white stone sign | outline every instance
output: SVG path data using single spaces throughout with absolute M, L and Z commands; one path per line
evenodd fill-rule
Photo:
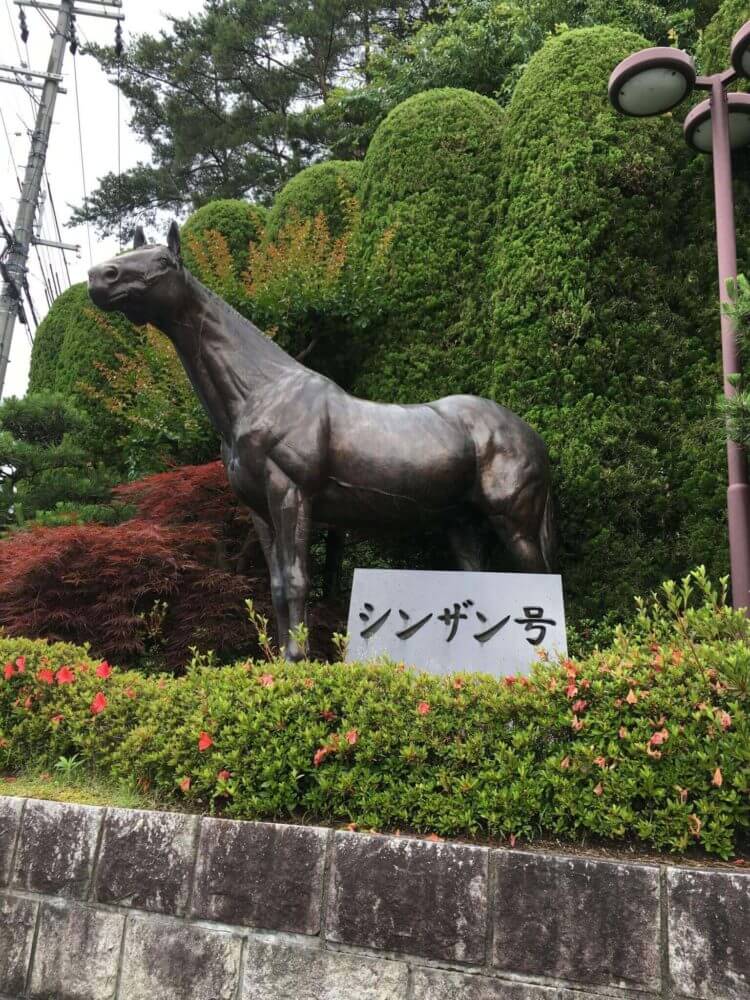
M 501 675 L 528 673 L 539 652 L 567 655 L 567 649 L 561 576 L 540 574 L 374 570 L 355 569 L 348 623 L 349 642 L 348 661 L 366 661 L 381 655 L 438 674 L 472 671 Z

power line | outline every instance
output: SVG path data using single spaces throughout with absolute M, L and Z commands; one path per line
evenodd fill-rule
M 85 161 L 83 143 L 83 135 L 81 121 L 79 94 L 77 71 L 77 57 L 74 52 L 73 57 L 74 81 L 75 95 L 80 157 L 84 207 L 88 208 L 88 200 L 85 167 Z M 89 263 L 93 267 L 93 256 L 91 239 L 90 224 L 87 218 L 86 223 L 87 238 L 89 254 Z

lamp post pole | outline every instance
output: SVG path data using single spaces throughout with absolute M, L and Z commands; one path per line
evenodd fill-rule
M 737 277 L 736 244 L 731 155 L 731 149 L 750 144 L 750 94 L 728 93 L 726 87 L 739 76 L 750 80 L 750 20 L 733 38 L 731 46 L 731 68 L 707 77 L 698 76 L 693 59 L 686 53 L 672 47 L 655 47 L 635 53 L 622 60 L 611 74 L 608 87 L 610 101 L 619 113 L 635 117 L 646 117 L 664 114 L 683 102 L 694 89 L 708 91 L 709 99 L 693 108 L 684 121 L 684 133 L 688 145 L 700 152 L 712 154 L 724 393 L 728 399 L 736 393 L 730 377 L 741 374 L 741 360 L 733 320 L 724 310 L 731 300 L 727 282 Z M 750 618 L 750 491 L 747 454 L 738 442 L 727 440 L 728 489 L 727 494 L 727 518 L 733 607 L 743 609 Z
M 711 113 L 713 173 L 719 286 L 721 310 L 721 331 L 724 393 L 727 398 L 735 394 L 735 389 L 728 377 L 741 372 L 741 363 L 733 321 L 724 308 L 729 302 L 728 281 L 737 277 L 735 220 L 733 197 L 728 103 L 723 74 L 711 77 L 710 105 Z M 748 467 L 745 449 L 735 441 L 727 440 L 728 481 L 727 500 L 729 547 L 733 606 L 747 608 L 750 604 L 750 487 L 748 483 Z

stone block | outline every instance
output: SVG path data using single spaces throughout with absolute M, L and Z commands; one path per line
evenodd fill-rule
M 659 869 L 655 866 L 611 862 L 516 851 L 496 851 L 493 858 L 497 873 L 494 908 L 493 964 L 500 970 L 523 977 L 527 975 L 565 980 L 586 985 L 651 990 L 660 988 L 660 904 Z
M 670 869 L 667 878 L 669 945 L 669 964 L 675 992 L 695 1000 L 746 1000 L 750 995 L 750 875 L 723 871 L 712 872 L 687 869 Z
M 423 968 L 418 968 L 413 971 L 411 1000 L 608 1000 L 601 995 L 559 988 L 530 985 L 492 978 L 480 975 L 468 975 Z M 625 994 L 620 994 L 621 1000 L 628 1000 Z
M 319 828 L 261 823 L 249 823 L 204 819 L 202 823 L 198 862 L 191 910 L 193 915 L 206 919 L 270 930 L 314 935 L 320 932 L 322 887 L 328 831 Z
M 241 1000 L 344 1000 L 403 1000 L 407 995 L 408 968 L 404 963 L 324 951 L 307 945 L 296 947 L 260 943 L 252 940 L 248 944 Z
M 0 886 L 6 886 L 11 876 L 11 869 L 13 856 L 24 800 L 18 797 L 0 796 Z
M 488 851 L 483 848 L 450 843 L 352 833 L 336 833 L 328 906 L 327 938 L 336 942 L 454 962 L 480 964 L 484 962 L 487 914 Z
M 27 800 L 16 858 L 13 884 L 23 889 L 52 895 L 82 899 L 86 896 L 91 876 L 99 829 L 103 814 L 101 808 L 47 801 Z
M 239 986 L 241 939 L 229 933 L 209 930 L 161 917 L 130 917 L 127 926 L 121 976 L 120 995 L 124 1000 L 228 1000 L 235 1000 Z
M 42 904 L 29 997 L 33 1000 L 114 1000 L 125 916 L 88 907 L 76 902 L 58 901 Z
M 112 809 L 107 809 L 95 880 L 94 894 L 97 901 L 169 914 L 182 914 L 187 904 L 194 861 L 199 821 L 197 817 L 174 813 Z
M 24 994 L 32 946 L 37 913 L 37 903 L 24 899 L 0 896 L 0 994 L 11 996 Z

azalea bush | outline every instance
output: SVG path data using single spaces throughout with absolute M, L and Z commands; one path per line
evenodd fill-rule
M 581 661 L 539 661 L 529 677 L 499 679 L 468 673 L 443 677 L 413 672 L 393 663 L 351 664 L 247 662 L 217 669 L 209 656 L 195 656 L 184 677 L 146 676 L 92 659 L 84 647 L 0 638 L 0 765 L 12 770 L 33 762 L 45 766 L 77 754 L 104 778 L 135 783 L 143 790 L 200 811 L 218 811 L 232 817 L 350 823 L 366 829 L 406 829 L 446 836 L 609 838 L 632 840 L 679 853 L 695 844 L 726 859 L 747 843 L 750 826 L 750 629 L 744 616 L 728 608 L 701 576 L 667 588 L 661 600 L 643 604 L 633 627 L 619 631 L 612 646 Z

